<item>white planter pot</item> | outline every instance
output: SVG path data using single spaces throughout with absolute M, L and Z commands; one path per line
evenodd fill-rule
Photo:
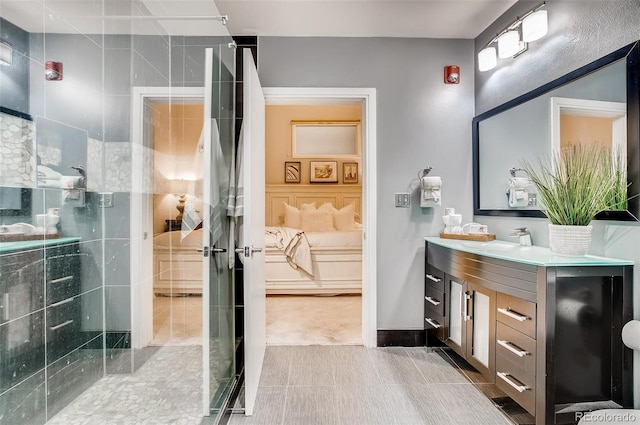
M 549 243 L 551 251 L 557 254 L 573 256 L 582 256 L 587 254 L 591 243 L 592 236 L 592 226 L 559 225 L 549 224 Z

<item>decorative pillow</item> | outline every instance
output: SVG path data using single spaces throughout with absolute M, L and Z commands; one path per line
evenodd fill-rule
M 305 209 L 301 211 L 301 230 L 309 232 L 321 232 L 334 231 L 336 230 L 333 224 L 333 214 L 319 209 Z
M 334 225 L 337 230 L 351 230 L 355 229 L 355 222 L 354 218 L 355 214 L 355 205 L 356 204 L 352 203 L 336 211 L 334 215 Z
M 292 228 L 301 229 L 301 210 L 284 202 L 283 203 L 285 208 L 284 221 L 284 226 Z M 313 209 L 315 212 L 315 202 L 309 204 L 302 204 L 301 209 Z

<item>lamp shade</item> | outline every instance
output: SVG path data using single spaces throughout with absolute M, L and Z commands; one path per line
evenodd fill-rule
M 496 49 L 495 47 L 488 47 L 478 52 L 478 68 L 481 72 L 489 70 L 495 68 L 497 64 Z
M 170 189 L 171 193 L 178 195 L 183 195 L 187 193 L 190 181 L 189 180 L 179 179 L 172 179 L 174 180 L 170 180 Z
M 7 66 L 11 66 L 12 64 L 12 46 L 5 42 L 0 42 L 0 65 Z
M 548 31 L 547 10 L 539 10 L 525 17 L 522 23 L 522 33 L 524 42 L 529 42 L 537 40 L 541 38 L 547 34 Z
M 498 37 L 498 57 L 503 58 L 511 57 L 521 50 L 519 34 L 517 30 L 512 30 L 506 32 Z

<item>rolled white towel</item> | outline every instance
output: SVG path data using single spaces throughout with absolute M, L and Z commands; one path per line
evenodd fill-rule
M 48 167 L 42 165 L 38 165 L 37 168 L 38 179 L 49 180 L 59 180 L 62 178 L 62 174 Z

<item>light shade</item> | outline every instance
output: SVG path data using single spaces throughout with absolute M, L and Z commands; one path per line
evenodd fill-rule
M 189 180 L 179 179 L 172 179 L 174 180 L 170 180 L 170 192 L 176 195 L 184 195 L 187 193 L 190 181 Z
M 5 42 L 0 42 L 0 65 L 7 66 L 11 66 L 12 64 L 12 46 Z
M 539 10 L 525 17 L 522 23 L 522 33 L 524 42 L 529 42 L 537 40 L 546 35 L 548 31 L 547 12 L 546 10 Z
M 512 30 L 506 32 L 498 37 L 498 56 L 501 58 L 507 58 L 513 56 L 521 50 L 519 34 L 517 30 Z
M 495 47 L 488 47 L 478 52 L 478 67 L 479 71 L 487 71 L 496 67 L 497 64 L 496 49 Z

